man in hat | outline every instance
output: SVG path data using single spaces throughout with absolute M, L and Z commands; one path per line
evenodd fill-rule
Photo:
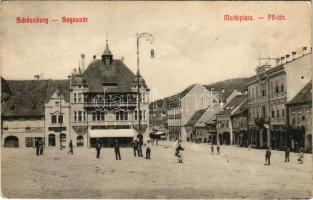
M 116 159 L 117 160 L 121 160 L 120 150 L 118 140 L 115 140 L 114 148 Z
M 99 159 L 100 158 L 101 144 L 99 140 L 97 140 L 96 147 L 96 153 L 97 151 L 96 158 Z

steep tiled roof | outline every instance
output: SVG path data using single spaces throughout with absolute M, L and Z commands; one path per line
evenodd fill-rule
M 10 94 L 11 92 L 10 88 L 6 80 L 2 77 L 1 78 L 1 91 L 2 93 L 6 93 Z
M 12 94 L 2 111 L 2 116 L 44 116 L 44 106 L 46 102 L 47 102 L 49 98 L 56 90 L 60 89 L 61 94 L 65 97 L 66 101 L 69 101 L 69 80 L 7 80 L 8 84 L 12 92 Z
M 4 78 L 1 77 L 1 102 L 2 103 L 6 102 L 8 100 L 12 93 L 10 88 L 7 82 Z M 1 106 L 3 109 L 3 104 Z
M 232 116 L 240 115 L 241 114 L 248 111 L 248 105 L 246 100 L 244 103 L 240 105 L 238 109 L 234 112 L 233 111 Z
M 221 106 L 220 104 L 217 104 L 213 105 L 213 107 L 208 107 L 205 112 L 199 119 L 196 123 L 195 126 L 196 127 L 205 127 L 206 125 L 206 123 L 212 123 L 216 118 L 216 114 L 221 111 Z
M 247 99 L 247 95 L 245 94 L 241 94 L 236 96 L 229 102 L 229 103 L 224 106 L 223 110 L 218 113 L 218 115 L 230 115 L 240 104 L 244 103 Z
M 115 90 L 117 92 L 123 92 L 130 91 L 130 87 L 131 83 L 135 76 L 123 62 L 119 60 L 113 60 L 113 62 L 109 65 L 105 65 L 102 60 L 94 60 L 88 67 L 85 71 L 84 70 L 83 76 L 87 83 L 88 84 L 89 92 L 94 92 L 96 93 L 103 92 L 103 84 L 112 83 L 118 84 Z
M 196 123 L 204 113 L 205 113 L 206 109 L 204 109 L 196 111 L 190 119 L 186 124 L 185 126 L 194 126 Z
M 303 89 L 301 89 L 299 93 L 291 100 L 287 103 L 290 105 L 291 104 L 308 103 L 312 102 L 312 80 L 308 82 Z
M 189 86 L 182 91 L 176 94 L 169 97 L 165 98 L 166 103 L 167 103 L 168 108 L 178 108 L 179 106 L 179 102 L 177 101 L 181 99 L 185 96 L 197 85 L 195 84 L 193 84 Z

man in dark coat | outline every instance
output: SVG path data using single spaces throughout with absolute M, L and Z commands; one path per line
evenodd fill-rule
M 139 141 L 138 142 L 138 155 L 139 157 L 143 157 L 142 151 L 143 139 L 143 135 L 142 134 L 138 134 L 137 137 Z
M 138 144 L 137 140 L 134 140 L 132 143 L 134 154 L 135 158 L 136 157 L 136 153 L 138 150 Z
M 266 161 L 265 165 L 270 165 L 270 161 L 271 153 L 270 148 L 268 147 L 265 154 L 265 159 Z
M 40 155 L 43 155 L 43 144 L 42 140 L 39 140 L 39 147 Z
M 285 162 L 289 162 L 290 152 L 290 151 L 289 147 L 286 147 L 285 150 Z
M 217 154 L 220 154 L 220 146 L 218 144 L 216 148 L 217 150 Z
M 214 154 L 214 145 L 212 143 L 211 148 L 211 154 Z
M 73 148 L 72 139 L 69 144 L 69 151 L 66 153 L 71 153 L 73 156 Z
M 118 140 L 115 140 L 114 148 L 116 159 L 117 160 L 121 160 L 120 149 L 119 145 Z
M 146 159 L 150 159 L 151 152 L 150 145 L 150 140 L 148 140 L 146 146 Z
M 97 153 L 96 158 L 100 159 L 98 158 L 100 158 L 101 144 L 100 141 L 97 141 L 96 146 L 96 151 Z
M 39 144 L 39 143 L 38 139 L 35 139 L 36 155 L 38 156 L 39 154 L 40 149 Z

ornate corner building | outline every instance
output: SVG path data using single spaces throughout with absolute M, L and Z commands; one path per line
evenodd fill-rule
M 122 60 L 114 59 L 107 42 L 104 52 L 98 60 L 95 55 L 93 59 L 85 70 L 85 55 L 81 54 L 81 64 L 78 70 L 75 69 L 71 75 L 65 80 L 38 80 L 38 76 L 36 80 L 6 80 L 1 77 L 1 86 L 2 90 L 1 97 L 2 112 L 1 129 L 1 145 L 4 147 L 35 147 L 35 142 L 40 140 L 44 143 L 45 147 L 66 147 L 71 140 L 74 146 L 81 147 L 92 147 L 99 138 L 102 142 L 103 146 L 111 146 L 114 140 L 119 140 L 121 145 L 129 145 L 137 134 L 139 127 L 139 118 L 141 133 L 143 133 L 147 130 L 149 123 L 149 89 L 140 73 L 135 74 L 126 66 Z M 138 112 L 138 102 L 141 106 Z

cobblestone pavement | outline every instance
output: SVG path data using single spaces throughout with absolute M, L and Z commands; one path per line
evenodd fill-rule
M 177 163 L 174 154 L 174 144 L 169 142 L 160 142 L 158 147 L 152 146 L 151 160 L 135 157 L 131 148 L 121 148 L 122 160 L 116 162 L 113 148 L 102 148 L 100 159 L 96 159 L 96 153 L 94 149 L 74 148 L 74 155 L 66 154 L 67 150 L 46 149 L 43 156 L 35 156 L 35 149 L 7 149 L 3 148 L 1 153 L 2 193 L 5 197 L 16 198 L 175 198 L 179 199 L 186 198 L 261 198 L 265 199 L 282 198 L 307 198 L 312 197 L 312 187 L 313 183 L 312 170 L 312 154 L 305 154 L 304 164 L 297 164 L 296 154 L 291 153 L 291 158 L 289 163 L 284 162 L 284 152 L 272 151 L 271 166 L 264 165 L 264 150 L 260 150 L 226 146 L 221 146 L 221 155 L 211 155 L 209 146 L 205 144 L 197 144 L 183 143 L 184 149 L 184 164 Z

